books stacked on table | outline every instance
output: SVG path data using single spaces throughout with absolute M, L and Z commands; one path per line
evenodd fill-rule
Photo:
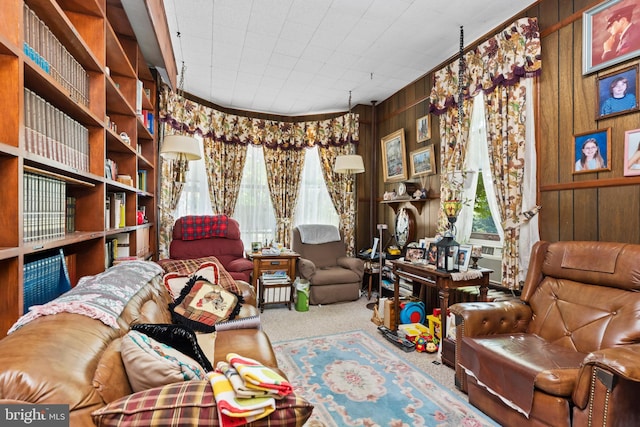
M 262 282 L 266 285 L 283 284 L 287 284 L 291 283 L 291 278 L 288 276 L 287 271 L 281 270 L 276 270 L 272 271 L 264 271 L 261 276 Z

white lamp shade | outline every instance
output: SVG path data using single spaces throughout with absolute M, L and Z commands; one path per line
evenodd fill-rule
M 191 136 L 179 135 L 169 135 L 163 138 L 162 147 L 160 153 L 164 158 L 169 159 L 200 160 L 201 158 L 198 140 Z
M 339 173 L 351 173 L 356 174 L 365 172 L 363 160 L 360 155 L 341 155 L 336 157 L 334 168 L 334 172 Z

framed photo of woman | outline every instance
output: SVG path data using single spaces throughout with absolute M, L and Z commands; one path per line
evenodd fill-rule
M 382 138 L 381 143 L 382 147 L 381 147 L 384 178 L 384 182 L 390 182 L 401 181 L 407 179 L 407 172 L 404 130 L 403 128 Z
M 640 175 L 640 129 L 633 130 L 625 131 L 625 145 L 624 168 L 624 176 L 635 176 Z
M 607 128 L 574 135 L 574 157 L 573 155 L 574 162 L 573 173 L 586 173 L 611 170 L 610 161 L 610 142 L 611 128 Z
M 598 77 L 596 81 L 597 87 L 597 108 L 596 119 L 614 116 L 638 110 L 638 64 L 616 72 Z
M 640 26 L 638 22 L 640 11 L 637 0 L 608 0 L 601 3 L 583 13 L 583 75 L 591 73 L 640 56 Z

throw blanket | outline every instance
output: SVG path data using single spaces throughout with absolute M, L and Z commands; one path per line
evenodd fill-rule
M 319 244 L 337 241 L 341 240 L 340 234 L 337 228 L 333 225 L 321 224 L 306 224 L 304 225 L 299 225 L 298 228 L 300 234 L 301 242 L 307 244 Z
M 84 315 L 101 321 L 105 324 L 115 329 L 120 329 L 116 321 L 131 298 L 154 277 L 162 274 L 163 270 L 158 264 L 148 261 L 129 261 L 117 265 L 97 275 L 82 277 L 74 288 L 48 303 L 30 307 L 29 312 L 21 317 L 9 330 L 8 335 L 38 317 L 65 312 Z
M 211 383 L 214 394 L 219 419 L 221 427 L 229 427 L 245 425 L 253 421 L 266 417 L 275 411 L 276 404 L 274 397 L 264 397 L 242 398 L 236 395 L 230 382 L 224 374 L 217 371 L 207 373 L 207 377 Z
M 293 389 L 291 384 L 279 374 L 255 360 L 232 353 L 228 353 L 226 358 L 228 363 L 235 369 L 243 380 L 246 387 L 257 390 L 265 391 L 282 397 L 292 393 Z
M 194 215 L 190 216 L 185 216 L 180 219 L 182 227 L 182 240 L 186 241 L 204 239 L 214 237 L 227 237 L 227 234 L 229 219 L 227 215 Z

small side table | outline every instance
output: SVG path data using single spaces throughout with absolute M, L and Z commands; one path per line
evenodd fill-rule
M 282 270 L 287 271 L 287 273 L 292 282 L 295 281 L 296 275 L 296 263 L 300 255 L 294 252 L 284 252 L 278 255 L 264 255 L 260 253 L 254 253 L 248 254 L 248 258 L 252 260 L 253 264 L 252 283 L 254 289 L 258 294 L 258 281 L 264 271 L 269 271 Z
M 258 307 L 262 313 L 266 304 L 286 304 L 290 311 L 293 301 L 293 286 L 292 282 L 286 283 L 265 284 L 260 276 L 258 285 L 259 291 Z

